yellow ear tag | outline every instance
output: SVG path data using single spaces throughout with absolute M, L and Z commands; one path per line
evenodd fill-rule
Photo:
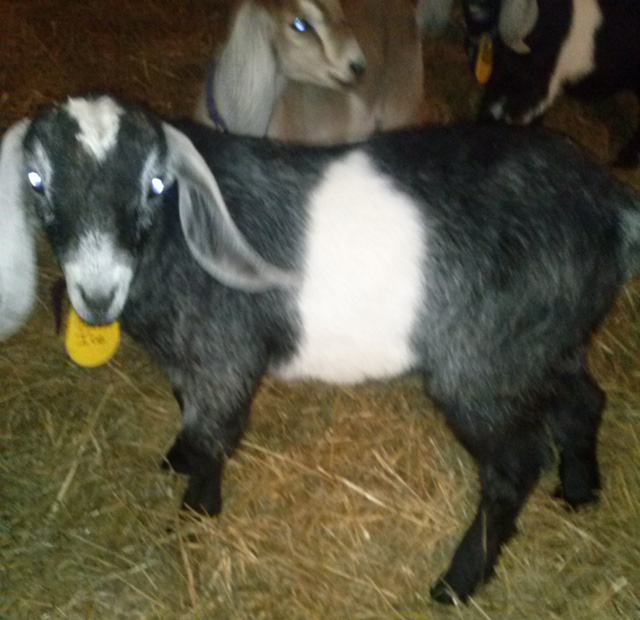
M 120 341 L 120 330 L 118 321 L 105 325 L 92 326 L 82 320 L 72 307 L 69 314 L 65 338 L 65 342 L 67 353 L 76 364 L 86 367 L 97 367 L 107 362 L 117 351 Z
M 491 76 L 493 61 L 493 42 L 491 37 L 488 32 L 484 32 L 480 38 L 479 47 L 475 70 L 475 76 L 477 81 L 481 84 L 486 84 Z

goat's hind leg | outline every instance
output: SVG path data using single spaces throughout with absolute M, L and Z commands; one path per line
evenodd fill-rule
M 537 422 L 540 413 L 532 411 L 528 420 L 523 416 L 518 416 L 518 421 L 498 423 L 493 411 L 484 412 L 485 418 L 480 412 L 459 410 L 447 413 L 447 420 L 458 438 L 477 461 L 479 469 L 481 485 L 481 497 L 475 518 L 458 547 L 448 570 L 444 576 L 437 581 L 431 591 L 432 598 L 443 603 L 454 603 L 456 597 L 464 602 L 473 593 L 477 586 L 491 577 L 502 546 L 516 531 L 516 518 L 535 484 L 547 456 L 548 446 L 542 424 Z M 499 412 L 498 416 L 509 416 L 507 412 Z
M 549 412 L 548 420 L 560 453 L 559 473 L 560 485 L 556 495 L 564 500 L 574 509 L 580 506 L 597 500 L 600 487 L 600 479 L 597 458 L 597 436 L 606 399 L 604 393 L 588 372 L 585 362 L 581 359 L 574 370 L 561 375 L 555 395 L 554 406 Z

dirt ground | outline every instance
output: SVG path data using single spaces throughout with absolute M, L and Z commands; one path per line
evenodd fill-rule
M 446 567 L 461 534 L 472 517 L 479 488 L 471 460 L 451 435 L 415 379 L 344 388 L 265 381 L 255 402 L 251 427 L 240 450 L 228 466 L 224 487 L 225 509 L 218 519 L 199 519 L 177 514 L 184 480 L 160 471 L 159 464 L 180 425 L 179 412 L 166 380 L 141 349 L 126 338 L 115 359 L 106 366 L 92 370 L 76 367 L 65 355 L 61 336 L 55 334 L 49 291 L 59 272 L 45 243 L 41 241 L 39 300 L 33 317 L 21 332 L 0 347 L 0 619 L 181 619 L 390 619 L 595 620 L 640 619 L 640 283 L 629 284 L 592 346 L 592 365 L 609 398 L 599 449 L 604 487 L 600 503 L 574 515 L 550 497 L 557 480 L 553 471 L 546 473 L 519 520 L 520 534 L 506 546 L 494 580 L 480 590 L 467 606 L 444 608 L 429 601 L 429 586 Z M 168 117 L 188 114 L 227 16 L 227 3 L 202 0 L 87 0 L 3 0 L 0 6 L 0 127 L 5 128 L 53 99 L 96 88 L 141 101 Z M 465 63 L 460 24 L 456 21 L 438 38 L 425 39 L 425 117 L 442 123 L 472 117 L 480 93 Z M 552 108 L 545 124 L 574 138 L 603 162 L 609 162 L 634 128 L 639 108 L 631 97 L 621 96 L 591 107 L 565 99 Z M 618 174 L 640 190 L 640 170 Z

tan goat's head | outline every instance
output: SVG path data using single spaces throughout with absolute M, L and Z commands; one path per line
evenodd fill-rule
M 366 61 L 361 48 L 345 18 L 340 0 L 261 0 L 260 4 L 268 11 L 273 20 L 275 52 L 283 74 L 290 79 L 338 89 L 354 85 L 365 71 Z

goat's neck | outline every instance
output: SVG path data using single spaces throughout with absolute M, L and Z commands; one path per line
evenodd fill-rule
M 214 81 L 214 97 L 217 108 L 228 129 L 233 133 L 261 136 L 266 134 L 270 118 L 276 101 L 285 86 L 286 78 L 279 73 L 272 42 L 273 36 L 273 27 L 268 11 L 251 0 L 247 0 L 238 8 L 228 40 L 217 60 Z

